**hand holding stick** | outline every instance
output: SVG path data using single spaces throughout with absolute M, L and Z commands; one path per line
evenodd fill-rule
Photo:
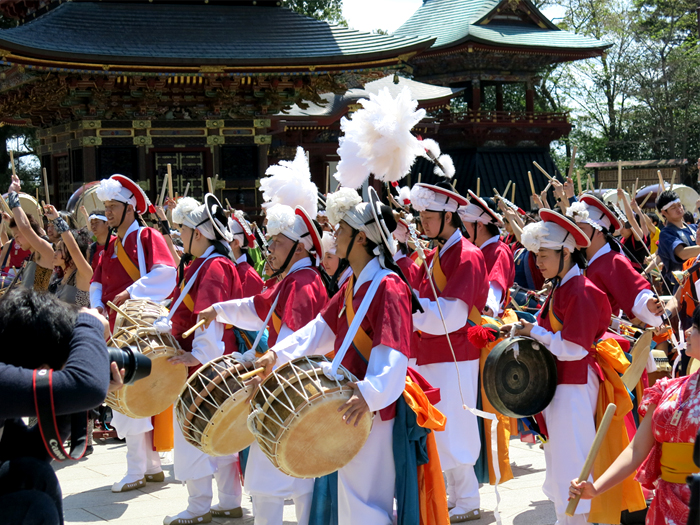
M 592 445 L 589 451 L 578 479 L 579 483 L 587 480 L 590 474 L 597 455 L 603 443 L 603 441 L 613 419 L 617 406 L 610 402 L 599 425 Z M 571 499 L 566 509 L 566 516 L 574 516 L 577 507 L 581 497 L 580 494 Z
M 148 324 L 141 320 L 135 319 L 127 314 L 126 312 L 114 304 L 110 301 L 107 301 L 107 305 L 121 315 L 127 320 L 131 323 L 136 326 L 148 326 Z
M 194 332 L 199 328 L 203 326 L 206 323 L 207 319 L 202 319 L 199 321 L 192 327 L 183 333 L 182 336 L 183 338 L 187 338 Z

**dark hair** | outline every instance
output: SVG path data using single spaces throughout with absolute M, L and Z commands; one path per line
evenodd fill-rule
M 697 305 L 694 310 L 692 318 L 692 323 L 699 331 L 700 329 L 700 305 Z
M 683 216 L 683 221 L 688 224 L 694 224 L 695 220 L 692 213 L 690 211 L 686 211 Z
M 33 369 L 46 365 L 55 370 L 62 368 L 68 358 L 73 331 L 78 313 L 77 307 L 67 304 L 51 294 L 38 292 L 18 286 L 6 294 L 0 301 L 0 339 L 4 342 L 0 347 L 0 362 L 22 368 Z
M 577 248 L 571 254 L 572 261 L 582 269 L 586 269 L 588 265 L 588 262 L 585 255 L 585 251 Z
M 89 213 L 88 216 L 93 215 L 100 215 L 104 216 L 105 214 L 105 210 L 103 209 L 96 209 Z
M 500 234 L 500 231 L 497 225 L 493 223 L 487 223 L 485 225 L 488 232 L 491 236 L 492 237 Z
M 657 214 L 652 212 L 647 212 L 646 215 L 653 221 L 655 225 L 658 225 L 660 222 L 660 220 Z
M 452 213 L 451 220 L 449 224 L 450 224 L 450 226 L 461 230 L 463 226 L 463 222 L 460 217 L 457 211 L 453 212 Z
M 656 200 L 656 207 L 657 211 L 661 212 L 664 206 L 673 201 L 679 199 L 679 198 L 676 192 L 668 190 L 666 190 L 659 195 Z
M 40 225 L 32 215 L 26 215 L 31 228 L 39 236 L 43 236 L 42 229 Z M 9 223 L 10 229 L 17 228 L 16 218 L 12 217 Z
M 91 238 L 86 229 L 82 228 L 83 229 L 74 229 L 70 231 L 78 246 L 83 256 L 87 259 L 88 257 L 88 250 L 90 246 L 91 242 Z M 72 261 L 72 258 L 69 251 L 66 248 L 63 254 L 64 261 L 67 267 Z M 62 241 L 65 247 L 65 242 Z

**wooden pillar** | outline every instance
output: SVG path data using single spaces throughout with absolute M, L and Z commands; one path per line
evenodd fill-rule
M 82 163 L 83 181 L 86 183 L 96 180 L 97 164 L 97 147 L 84 147 L 82 150 Z
M 481 93 L 481 87 L 480 82 L 477 78 L 477 80 L 472 80 L 472 102 L 471 109 L 474 111 L 480 111 Z
M 528 80 L 526 87 L 526 112 L 534 112 L 534 88 L 532 80 Z
M 496 111 L 503 111 L 503 85 L 502 83 L 498 83 L 497 85 L 496 83 Z

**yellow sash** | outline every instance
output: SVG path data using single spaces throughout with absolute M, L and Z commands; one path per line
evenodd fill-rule
M 437 289 L 440 293 L 445 289 L 447 282 L 446 276 L 440 265 L 439 250 L 437 249 L 433 258 L 432 275 Z M 481 313 L 475 306 L 472 306 L 468 319 L 474 323 L 474 325 L 479 326 L 482 324 Z
M 191 312 L 194 312 L 194 302 L 192 298 L 188 293 L 184 298 L 182 302 Z M 184 280 L 180 287 L 181 293 L 184 288 L 185 285 Z
M 139 269 L 133 262 L 126 253 L 121 240 L 117 236 L 116 243 L 116 247 L 115 247 L 118 260 L 131 279 L 135 282 L 140 279 L 141 275 Z
M 277 334 L 279 335 L 281 329 L 282 323 L 281 319 L 273 310 L 272 319 L 273 326 Z
M 357 349 L 368 362 L 369 360 L 373 345 L 373 342 L 360 325 L 354 337 L 353 342 Z M 354 275 L 351 275 L 348 282 L 345 298 L 345 302 L 346 320 L 349 328 L 354 318 L 355 314 L 353 306 L 353 301 Z
M 698 472 L 698 468 L 693 461 L 693 453 L 694 443 L 672 443 L 664 442 L 662 445 L 661 468 L 661 477 L 665 482 L 684 484 L 686 483 L 686 478 L 691 474 Z

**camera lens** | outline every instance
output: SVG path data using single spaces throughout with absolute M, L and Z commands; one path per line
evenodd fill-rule
M 136 349 L 129 346 L 125 346 L 121 348 L 113 347 L 108 348 L 109 352 L 110 362 L 116 362 L 119 368 L 125 370 L 124 384 L 131 384 L 150 375 L 152 365 L 151 360 Z

